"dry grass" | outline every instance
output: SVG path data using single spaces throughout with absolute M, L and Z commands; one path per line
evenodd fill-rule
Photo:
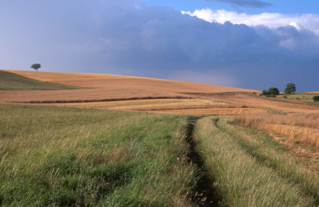
M 52 105 L 64 107 L 88 108 L 92 108 L 104 110 L 132 111 L 160 111 L 171 110 L 190 109 L 194 109 L 217 108 L 237 108 L 238 106 L 218 102 L 214 102 L 209 100 L 197 99 L 177 99 L 171 98 L 173 99 L 154 99 L 136 100 L 114 101 L 98 102 L 76 103 L 65 103 L 47 104 Z
M 293 143 L 296 142 L 300 142 L 312 145 L 318 147 L 319 145 L 319 114 L 289 114 L 285 116 L 269 113 L 263 112 L 265 113 L 244 113 L 238 116 L 237 120 L 241 122 L 244 126 L 251 126 L 275 132 L 276 133 L 286 135 L 290 138 L 289 142 Z
M 114 101 L 98 102 L 76 103 L 58 103 L 40 104 L 43 105 L 51 105 L 63 107 L 87 108 L 91 108 L 103 110 L 130 111 L 142 111 L 154 113 L 177 114 L 207 114 L 214 115 L 218 114 L 231 115 L 237 115 L 244 112 L 251 111 L 262 111 L 262 109 L 251 108 L 241 105 L 229 104 L 221 102 L 217 102 L 209 100 L 201 99 L 150 99 L 148 100 L 136 100 Z
M 158 113 L 173 114 L 180 114 L 199 115 L 237 115 L 245 112 L 254 111 L 263 111 L 262 109 L 250 108 L 209 108 L 205 109 L 190 109 L 172 110 L 153 111 L 149 111 L 152 112 Z

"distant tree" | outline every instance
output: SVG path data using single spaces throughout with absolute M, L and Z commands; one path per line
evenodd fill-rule
M 285 94 L 291 94 L 296 92 L 296 87 L 294 83 L 288 83 L 285 90 Z
M 37 63 L 33 64 L 32 63 L 31 68 L 32 68 L 36 70 L 37 71 L 40 67 L 41 69 L 41 64 Z
M 272 87 L 268 89 L 268 94 L 271 95 L 276 96 L 274 95 L 279 95 L 280 92 L 279 92 L 278 88 Z
M 314 96 L 313 98 L 314 102 L 319 102 L 319 96 Z

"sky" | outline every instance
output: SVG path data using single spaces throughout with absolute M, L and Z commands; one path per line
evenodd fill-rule
M 43 66 L 38 71 L 95 73 L 127 75 L 196 82 L 259 90 L 276 87 L 283 92 L 288 83 L 295 83 L 297 92 L 319 91 L 319 0 L 280 0 L 140 0 L 9 0 L 0 1 L 0 69 L 31 70 L 30 66 L 34 63 L 39 63 Z

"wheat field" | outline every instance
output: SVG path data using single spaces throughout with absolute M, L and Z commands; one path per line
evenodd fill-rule
M 301 142 L 309 144 L 318 147 L 319 145 L 319 114 L 304 114 L 300 113 L 296 114 L 289 114 L 285 116 L 271 113 L 263 112 L 260 113 L 252 112 L 248 113 L 243 113 L 238 116 L 237 119 L 240 122 L 245 126 L 251 126 L 263 129 L 288 136 L 291 143 L 296 142 Z

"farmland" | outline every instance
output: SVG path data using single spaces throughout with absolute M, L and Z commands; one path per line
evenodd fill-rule
M 18 88 L 13 90 L 7 89 L 16 87 L 16 82 L 6 83 L 6 88 L 0 88 L 0 137 L 0 180 L 1 184 L 0 201 L 4 206 L 34 205 L 69 206 L 195 206 L 203 202 L 210 206 L 319 206 L 319 158 L 319 124 L 319 104 L 311 101 L 312 93 L 291 94 L 286 98 L 280 96 L 273 98 L 259 96 L 260 91 L 213 85 L 138 77 L 97 74 L 40 72 L 28 71 L 4 71 L 24 78 L 24 90 Z M 52 84 L 60 89 L 42 88 L 44 84 Z M 36 88 L 27 88 L 36 81 Z M 196 158 L 192 157 L 192 153 L 196 153 Z

